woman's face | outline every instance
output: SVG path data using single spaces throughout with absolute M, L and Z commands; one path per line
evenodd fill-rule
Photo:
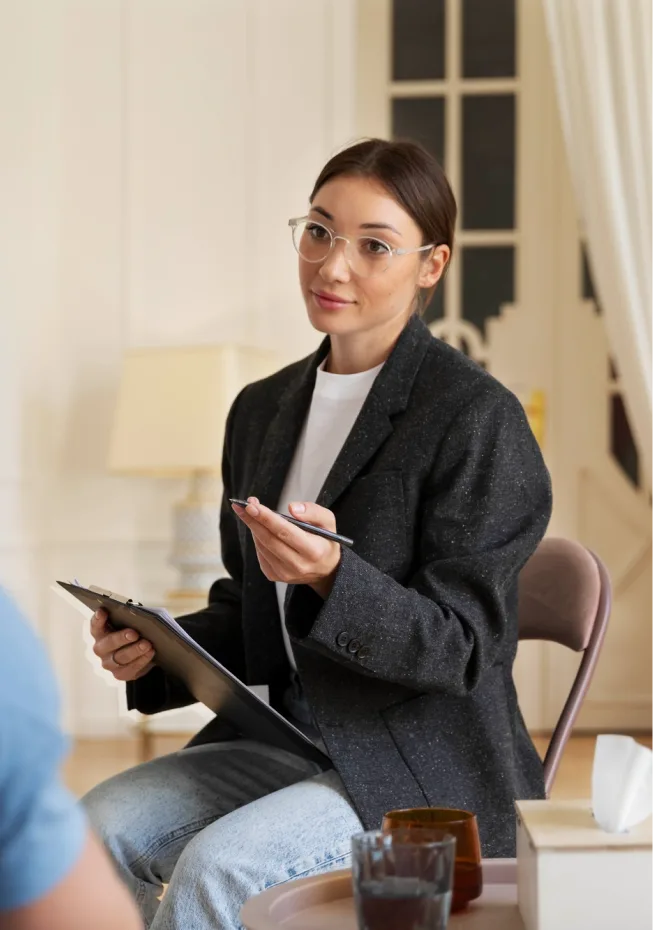
M 440 246 L 434 250 L 399 256 L 393 254 L 386 270 L 368 277 L 360 274 L 350 268 L 344 251 L 345 243 L 337 238 L 325 261 L 314 264 L 299 257 L 299 274 L 301 287 L 311 324 L 319 331 L 333 336 L 344 337 L 365 333 L 396 338 L 411 315 L 418 290 L 434 286 L 443 273 L 449 254 L 448 246 Z M 421 231 L 413 219 L 378 182 L 366 178 L 338 176 L 320 188 L 311 206 L 309 218 L 331 230 L 333 234 L 350 240 L 354 250 L 357 237 L 377 237 L 393 248 L 416 249 L 423 245 Z M 378 250 L 373 243 L 365 248 Z

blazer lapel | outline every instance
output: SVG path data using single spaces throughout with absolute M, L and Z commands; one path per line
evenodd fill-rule
M 391 420 L 385 407 L 378 397 L 370 392 L 350 434 L 335 461 L 318 496 L 317 503 L 329 509 L 341 495 L 382 445 L 393 430 Z
M 392 432 L 392 417 L 406 409 L 415 378 L 433 335 L 418 317 L 413 317 L 405 327 L 374 384 L 348 437 L 338 455 L 316 502 L 328 508 L 341 495 Z M 314 355 L 308 359 L 299 377 L 287 387 L 280 399 L 264 440 L 251 492 L 269 507 L 276 508 L 310 405 L 318 367 L 329 352 L 330 344 L 328 336 Z
M 316 502 L 329 509 L 374 455 L 392 432 L 392 417 L 406 408 L 417 372 L 432 337 L 426 326 L 417 318 L 413 318 L 407 325 L 377 378 L 349 435 L 338 455 Z M 310 405 L 318 366 L 328 353 L 331 344 L 327 337 L 314 355 L 308 359 L 300 375 L 282 394 L 265 436 L 250 493 L 272 508 L 276 508 Z M 248 656 L 249 684 L 265 681 L 283 672 L 287 664 L 281 632 L 275 587 L 261 572 L 251 535 L 246 534 L 245 585 L 248 595 L 244 602 L 244 631 Z
M 286 389 L 280 398 L 264 438 L 255 474 L 249 492 L 267 506 L 276 509 L 310 405 L 318 366 L 329 350 L 328 338 L 307 361 L 302 372 Z M 245 575 L 244 582 L 247 593 L 243 603 L 243 630 L 246 646 L 249 684 L 267 682 L 273 690 L 276 681 L 285 681 L 288 663 L 282 636 L 275 585 L 269 582 L 261 571 L 252 536 L 247 532 L 245 539 Z
M 418 317 L 413 317 L 404 329 L 383 368 L 377 377 L 356 421 L 333 466 L 318 497 L 317 503 L 327 508 L 331 507 L 370 460 L 393 431 L 392 417 L 406 409 L 416 375 L 432 337 L 429 330 Z

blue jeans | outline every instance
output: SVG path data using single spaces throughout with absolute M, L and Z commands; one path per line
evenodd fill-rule
M 270 746 L 245 740 L 188 748 L 128 770 L 95 787 L 83 800 L 92 824 L 112 856 L 119 873 L 139 903 L 146 925 L 154 930 L 234 930 L 240 929 L 239 910 L 248 898 L 269 887 L 299 877 L 344 867 L 350 863 L 350 836 L 363 828 L 336 771 L 321 772 L 316 764 Z M 169 886 L 160 904 L 159 899 L 164 882 Z

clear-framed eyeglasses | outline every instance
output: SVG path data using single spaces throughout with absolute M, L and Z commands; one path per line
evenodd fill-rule
M 361 236 L 351 239 L 337 235 L 325 225 L 309 217 L 289 219 L 295 249 L 302 259 L 311 263 L 320 263 L 326 260 L 337 240 L 343 241 L 345 258 L 351 270 L 360 277 L 369 277 L 385 272 L 390 265 L 394 257 L 422 252 L 435 248 L 434 243 L 411 249 L 395 248 L 380 238 L 372 236 Z

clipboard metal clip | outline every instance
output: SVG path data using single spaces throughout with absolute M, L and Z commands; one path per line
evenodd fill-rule
M 127 597 L 97 586 L 91 585 L 88 590 L 100 595 L 111 598 L 113 600 L 125 605 L 133 604 L 135 606 L 142 606 L 138 602 L 134 602 L 133 599 Z

